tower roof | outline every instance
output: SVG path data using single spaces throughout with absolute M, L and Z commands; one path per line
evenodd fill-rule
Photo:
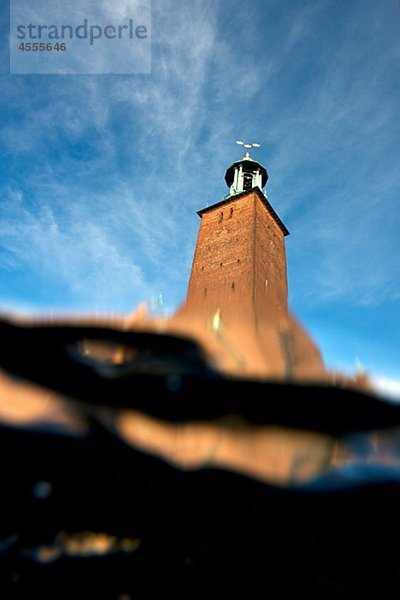
M 268 174 L 266 168 L 257 161 L 251 158 L 247 151 L 246 154 L 243 158 L 239 160 L 234 162 L 227 170 L 225 176 L 225 180 L 229 188 L 233 184 L 234 178 L 235 169 L 241 165 L 244 171 L 253 171 L 257 170 L 261 173 L 262 181 L 262 187 L 265 186 L 268 179 Z

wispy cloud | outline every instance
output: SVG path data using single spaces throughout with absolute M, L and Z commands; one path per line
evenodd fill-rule
M 130 256 L 129 260 L 121 251 L 116 240 L 109 237 L 105 229 L 86 221 L 87 211 L 82 211 L 81 219 L 78 212 L 74 218 L 60 218 L 48 202 L 34 211 L 17 204 L 2 217 L 2 243 L 15 262 L 34 273 L 49 290 L 57 287 L 64 291 L 66 306 L 77 300 L 87 308 L 91 306 L 101 307 L 114 303 L 117 308 L 131 290 L 132 297 L 149 292 L 150 287 L 140 268 Z M 48 305 L 52 305 L 52 295 L 58 297 L 59 293 L 49 292 Z
M 277 150 L 271 159 L 270 197 L 286 220 L 294 237 L 288 241 L 290 263 L 294 274 L 293 299 L 307 298 L 312 304 L 335 300 L 345 301 L 360 306 L 375 306 L 400 297 L 398 262 L 389 258 L 400 255 L 400 242 L 389 214 L 395 215 L 399 188 L 397 161 L 393 159 L 400 151 L 397 95 L 394 91 L 392 72 L 394 48 L 399 48 L 400 40 L 385 42 L 385 27 L 372 12 L 369 18 L 360 19 L 360 14 L 349 5 L 346 9 L 346 20 L 324 38 L 317 35 L 321 14 L 317 11 L 308 20 L 305 10 L 292 24 L 292 29 L 288 31 L 289 50 L 280 66 L 280 72 L 291 68 L 290 61 L 296 60 L 292 50 L 301 56 L 301 41 L 306 35 L 318 46 L 319 53 L 312 54 L 307 61 L 299 64 L 297 93 L 285 103 L 284 114 L 273 123 L 269 130 L 271 145 Z

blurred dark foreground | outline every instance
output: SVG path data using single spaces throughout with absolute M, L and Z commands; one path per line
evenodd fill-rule
M 1 468 L 0 573 L 0 598 L 102 598 L 123 600 L 163 598 L 277 598 L 305 594 L 312 597 L 357 597 L 373 593 L 388 598 L 400 585 L 400 568 L 396 551 L 391 548 L 399 539 L 400 482 L 396 444 L 391 445 L 391 464 L 348 463 L 331 468 L 304 484 L 281 486 L 259 481 L 245 474 L 206 466 L 197 470 L 184 470 L 130 446 L 95 416 L 98 407 L 114 410 L 132 408 L 167 423 L 205 422 L 233 415 L 255 426 L 270 425 L 316 432 L 338 439 L 369 439 L 372 431 L 393 433 L 400 425 L 400 408 L 372 396 L 340 387 L 229 379 L 210 369 L 193 341 L 168 336 L 79 327 L 21 327 L 0 322 L 0 365 L 5 373 L 42 386 L 65 396 L 89 426 L 85 433 L 70 435 L 52 426 L 16 427 L 4 422 L 0 431 Z M 126 357 L 116 365 L 106 353 L 122 347 Z M 94 352 L 87 352 L 87 341 L 104 344 Z

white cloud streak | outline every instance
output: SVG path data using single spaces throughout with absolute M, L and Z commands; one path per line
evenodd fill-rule
M 141 269 L 132 256 L 127 257 L 118 241 L 110 235 L 105 225 L 95 221 L 91 222 L 89 210 L 76 204 L 69 208 L 69 212 L 61 216 L 57 206 L 64 198 L 59 195 L 56 202 L 52 202 L 47 199 L 36 208 L 29 208 L 21 202 L 21 192 L 15 191 L 3 200 L 2 221 L 2 243 L 16 264 L 36 274 L 46 286 L 65 289 L 66 304 L 78 299 L 86 308 L 93 306 L 100 308 L 108 305 L 121 306 L 121 302 L 131 295 L 134 300 L 150 293 L 151 287 Z M 53 295 L 49 291 L 49 304 Z

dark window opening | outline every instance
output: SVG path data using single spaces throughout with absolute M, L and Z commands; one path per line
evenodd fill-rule
M 231 285 L 232 291 L 235 287 L 235 283 L 233 281 Z
M 243 188 L 244 190 L 248 190 L 252 189 L 253 185 L 253 178 L 251 174 L 245 173 L 243 176 Z

